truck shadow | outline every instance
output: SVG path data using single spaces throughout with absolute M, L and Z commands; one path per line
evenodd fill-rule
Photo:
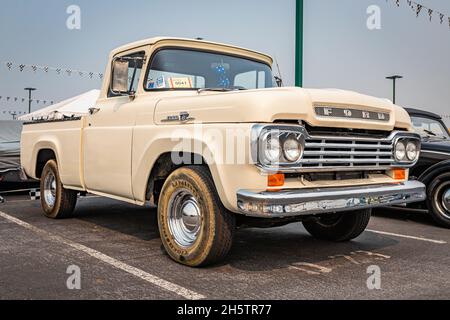
M 433 220 L 428 214 L 426 210 L 421 210 L 406 208 L 386 207 L 384 208 L 380 208 L 373 210 L 373 216 L 382 217 L 384 218 L 397 220 L 407 222 L 414 222 L 425 225 L 437 227 Z
M 308 234 L 301 224 L 297 223 L 279 228 L 263 230 L 264 229 L 254 229 L 240 230 L 235 237 L 235 242 L 229 257 L 225 262 L 234 268 L 247 271 L 268 271 L 276 269 L 281 269 L 299 264 L 316 265 L 326 265 L 333 264 L 331 261 L 338 257 L 353 257 L 358 255 L 358 253 L 367 253 L 367 255 L 378 252 L 383 249 L 398 244 L 398 241 L 387 237 L 382 237 L 366 232 L 358 238 L 350 242 L 344 243 L 338 243 L 323 241 L 315 239 Z
M 358 252 L 371 252 L 378 251 L 384 248 L 396 245 L 398 241 L 388 237 L 380 236 L 367 232 L 354 241 L 346 243 L 334 243 L 317 240 L 308 235 L 301 224 L 297 223 L 282 227 L 270 229 L 258 229 L 254 228 L 237 230 L 231 252 L 224 262 L 205 269 L 211 272 L 220 272 L 231 273 L 238 270 L 246 272 L 267 271 L 288 268 L 296 263 L 319 264 L 330 260 L 330 257 L 346 255 L 350 256 Z M 95 201 L 89 200 L 81 201 L 77 209 L 77 218 L 113 231 L 132 236 L 145 241 L 159 239 L 159 234 L 155 208 L 147 207 L 139 207 L 106 199 L 96 198 Z M 161 250 L 161 255 L 165 255 L 158 245 L 157 250 Z M 153 250 L 156 249 L 153 243 Z
M 148 241 L 159 238 L 159 233 L 156 214 L 156 209 L 148 206 L 144 207 L 136 206 L 129 204 L 104 198 L 87 198 L 79 201 L 75 212 L 76 218 L 99 226 L 113 231 L 132 236 L 145 241 Z

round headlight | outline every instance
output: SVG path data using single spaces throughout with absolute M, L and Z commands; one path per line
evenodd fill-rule
M 406 157 L 406 147 L 404 142 L 400 141 L 395 145 L 395 157 L 397 161 L 404 161 Z
M 414 161 L 417 159 L 418 155 L 418 150 L 417 145 L 413 142 L 409 142 L 406 147 L 406 153 L 408 160 L 413 161 Z
M 284 155 L 287 160 L 291 162 L 297 162 L 300 158 L 302 154 L 302 146 L 298 140 L 296 139 L 290 138 L 285 141 L 283 145 L 283 149 Z
M 279 160 L 281 155 L 281 148 L 279 140 L 273 137 L 268 137 L 266 141 L 265 149 L 264 152 L 265 158 L 268 162 L 272 163 L 276 163 L 280 161 Z

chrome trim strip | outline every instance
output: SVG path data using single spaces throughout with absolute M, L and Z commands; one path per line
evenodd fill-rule
M 450 153 L 436 151 L 428 150 L 423 150 L 422 148 L 421 153 L 427 153 L 438 154 L 443 155 L 450 156 Z
M 349 144 L 327 143 L 316 143 L 306 142 L 305 147 L 310 148 L 345 148 L 366 149 L 383 149 L 390 150 L 394 147 L 393 146 L 392 144 L 388 145 L 375 145 L 376 141 L 375 143 L 370 145 L 368 144 L 363 145 L 363 144 Z M 324 138 L 322 139 L 319 140 L 333 140 Z M 315 140 L 313 137 L 311 140 Z M 347 140 L 348 138 L 346 139 L 341 139 L 343 140 Z
M 364 155 L 371 156 L 392 156 L 392 152 L 383 152 L 377 151 L 377 152 L 349 151 L 350 152 L 345 152 L 345 155 L 360 156 L 366 156 Z M 307 156 L 327 156 L 336 155 L 340 156 L 344 153 L 341 151 L 304 151 L 304 155 Z
M 341 164 L 351 163 L 355 164 L 362 163 L 394 163 L 395 161 L 391 159 L 368 159 L 360 158 L 362 159 L 341 158 L 329 158 L 325 159 L 304 159 L 301 164 L 316 164 L 337 163 L 343 163 Z
M 276 192 L 254 192 L 247 190 L 240 190 L 237 194 L 237 203 L 240 213 L 250 217 L 271 218 L 277 218 L 323 214 L 337 212 L 341 212 L 385 206 L 402 204 L 425 201 L 426 197 L 425 185 L 417 181 L 408 181 L 403 183 L 389 184 L 382 184 L 354 187 L 331 188 L 301 189 L 284 190 Z

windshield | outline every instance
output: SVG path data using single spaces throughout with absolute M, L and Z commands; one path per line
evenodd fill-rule
M 151 63 L 145 85 L 146 90 L 176 89 L 181 90 L 188 90 L 212 88 L 217 89 L 238 89 L 242 90 L 249 89 L 270 88 L 276 86 L 271 68 L 266 64 L 248 59 L 215 53 L 181 49 L 163 49 L 155 54 Z
M 449 132 L 441 122 L 434 119 L 422 117 L 411 117 L 414 129 L 418 133 L 423 136 L 428 137 L 435 137 L 449 139 L 450 137 Z

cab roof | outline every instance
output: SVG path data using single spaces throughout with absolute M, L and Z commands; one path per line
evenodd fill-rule
M 154 37 L 126 44 L 115 49 L 111 51 L 111 55 L 115 56 L 120 53 L 131 49 L 148 45 L 152 45 L 162 41 L 175 41 L 191 43 L 195 45 L 195 43 L 202 44 L 208 44 L 213 46 L 217 46 L 217 50 L 221 47 L 227 49 L 225 48 L 236 49 L 246 51 L 254 55 L 255 54 L 260 55 L 265 60 L 270 60 L 273 64 L 273 59 L 268 55 L 257 51 L 227 44 L 202 40 L 192 39 L 187 38 L 167 37 Z
M 430 118 L 433 118 L 438 120 L 442 120 L 442 117 L 439 115 L 431 112 L 418 109 L 410 108 L 405 108 L 405 109 L 411 117 L 412 116 L 422 116 Z

